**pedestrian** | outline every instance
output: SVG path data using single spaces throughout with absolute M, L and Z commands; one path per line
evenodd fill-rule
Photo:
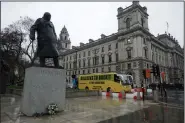
M 164 80 L 163 85 L 163 90 L 165 95 L 163 96 L 167 97 L 166 86 L 166 82 Z
M 76 89 L 76 81 L 74 77 L 72 80 L 73 85 L 73 89 Z
M 78 78 L 75 78 L 76 82 L 76 89 L 78 89 Z
M 133 90 L 133 84 L 132 82 L 131 87 Z
M 160 84 L 157 85 L 159 90 L 160 92 Z

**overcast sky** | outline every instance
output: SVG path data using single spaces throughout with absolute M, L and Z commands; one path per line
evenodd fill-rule
M 20 18 L 20 16 L 28 16 L 36 20 L 38 18 L 43 16 L 44 12 L 50 12 L 52 16 L 51 20 L 55 27 L 57 35 L 58 37 L 60 32 L 64 25 L 65 25 L 69 33 L 72 45 L 79 45 L 80 41 L 86 43 L 90 38 L 95 40 L 99 38 L 101 34 L 109 35 L 117 32 L 118 28 L 118 24 L 116 14 L 117 16 L 117 8 L 120 7 L 126 8 L 124 7 L 129 6 L 133 3 L 129 2 L 99 2 L 69 2 L 70 3 L 64 2 L 1 2 L 1 27 L 3 28 Z M 169 27 L 168 31 L 178 40 L 180 45 L 183 46 L 184 42 L 184 31 L 183 29 L 184 25 L 183 20 L 184 22 L 183 11 L 183 2 L 140 2 L 141 6 L 145 6 L 148 8 L 149 20 L 149 28 L 151 33 L 155 35 L 164 33 L 167 29 L 166 21 L 169 23 Z

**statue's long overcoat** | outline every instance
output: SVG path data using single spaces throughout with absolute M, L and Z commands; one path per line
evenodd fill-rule
M 30 34 L 31 36 L 35 36 L 35 32 L 37 32 L 38 47 L 37 48 L 37 56 L 40 57 L 50 58 L 57 57 L 59 54 L 57 48 L 57 38 L 54 27 L 53 23 L 51 21 L 47 21 L 43 19 L 45 18 L 40 18 L 38 19 L 37 19 L 35 23 L 32 26 L 30 30 Z

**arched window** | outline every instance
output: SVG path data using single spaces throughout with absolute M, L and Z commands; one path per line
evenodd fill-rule
M 129 29 L 130 27 L 130 23 L 131 19 L 129 18 L 127 18 L 126 21 L 126 28 Z

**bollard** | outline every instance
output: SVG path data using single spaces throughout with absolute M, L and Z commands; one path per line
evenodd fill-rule
M 102 90 L 100 88 L 98 91 L 98 96 L 102 96 Z
M 126 93 L 123 91 L 120 92 L 121 95 L 118 97 L 123 98 L 125 99 L 126 97 Z
M 141 92 L 137 91 L 137 99 L 140 100 L 140 96 L 141 98 L 140 94 L 140 93 Z
M 113 93 L 111 89 L 108 93 L 109 93 L 108 96 L 111 97 L 112 97 L 112 93 Z

